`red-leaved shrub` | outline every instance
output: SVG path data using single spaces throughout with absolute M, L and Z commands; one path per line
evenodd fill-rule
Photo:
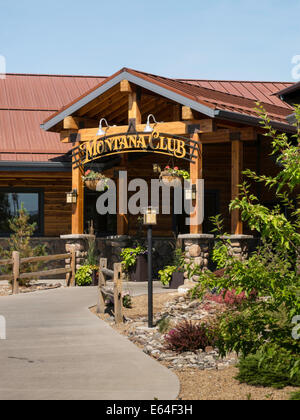
M 245 292 L 238 294 L 237 295 L 235 290 L 230 290 L 232 291 L 227 291 L 224 295 L 224 291 L 222 292 L 218 295 L 210 295 L 206 296 L 207 299 L 215 302 L 221 304 L 225 304 L 229 306 L 237 306 L 241 304 L 246 301 L 253 300 L 256 298 L 257 294 L 254 290 L 247 298 Z
M 184 321 L 169 332 L 165 337 L 166 344 L 165 345 L 166 349 L 169 350 L 175 351 L 179 353 L 188 351 L 195 352 L 200 349 L 205 350 L 205 348 L 209 346 L 213 346 L 216 340 L 216 333 L 215 328 L 204 323 L 200 324 L 194 324 L 188 321 Z

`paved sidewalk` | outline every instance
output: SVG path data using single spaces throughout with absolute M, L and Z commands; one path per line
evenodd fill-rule
M 6 316 L 7 326 L 7 340 L 0 340 L 0 400 L 34 400 L 38 399 L 73 400 L 115 400 L 176 399 L 179 393 L 179 382 L 176 375 L 145 354 L 125 337 L 120 335 L 104 322 L 91 313 L 88 308 L 96 303 L 96 288 L 87 288 L 58 289 L 14 296 L 0 297 L 0 315 Z M 143 294 L 146 284 L 136 286 L 132 285 L 134 294 Z

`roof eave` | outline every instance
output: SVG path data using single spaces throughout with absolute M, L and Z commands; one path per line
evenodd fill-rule
M 39 162 L 17 161 L 0 161 L 0 172 L 12 171 L 19 172 L 70 172 L 72 168 L 72 162 Z
M 223 110 L 216 110 L 215 113 L 215 117 L 218 118 L 224 119 L 226 120 L 235 121 L 242 124 L 248 124 L 258 126 L 262 127 L 261 126 L 261 121 L 262 121 L 259 117 L 255 117 L 242 114 Z M 272 127 L 281 131 L 284 131 L 290 133 L 295 133 L 296 129 L 293 125 L 289 124 L 282 123 L 277 121 L 271 121 Z
M 195 100 L 186 97 L 172 90 L 165 88 L 160 85 L 151 82 L 132 74 L 125 70 L 117 75 L 113 78 L 105 82 L 95 90 L 63 110 L 52 118 L 42 124 L 41 128 L 46 131 L 50 130 L 55 126 L 63 121 L 67 117 L 73 114 L 81 108 L 107 91 L 118 84 L 123 80 L 127 80 L 130 82 L 155 93 L 168 99 L 181 104 L 184 106 L 188 106 L 194 110 L 199 112 L 213 119 L 215 115 L 215 109 L 200 103 Z

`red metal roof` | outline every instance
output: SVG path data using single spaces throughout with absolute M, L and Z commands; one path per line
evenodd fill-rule
M 286 118 L 291 112 L 291 107 L 272 95 L 276 92 L 293 84 L 286 82 L 263 82 L 223 81 L 172 79 L 126 68 L 124 68 L 99 84 L 64 107 L 46 119 L 44 123 L 48 122 L 55 117 L 108 82 L 120 75 L 120 73 L 125 72 L 185 97 L 214 110 L 224 110 L 233 112 L 239 114 L 257 117 L 255 110 L 256 102 L 260 101 L 265 108 L 272 120 L 281 123 L 287 123 Z
M 127 71 L 136 76 L 156 84 L 205 105 L 210 108 L 230 111 L 246 115 L 257 116 L 253 110 L 256 100 L 263 103 L 273 120 L 286 123 L 285 117 L 291 113 L 291 107 L 273 94 L 294 84 L 281 82 L 259 82 L 171 79 L 125 68 L 109 78 L 86 76 L 33 75 L 27 74 L 8 74 L 5 80 L 0 79 L 0 160 L 7 161 L 46 162 L 65 154 L 70 150 L 70 145 L 61 143 L 58 134 L 45 132 L 40 127 L 41 122 L 52 118 L 54 113 L 58 114 L 72 103 L 76 103 L 78 99 L 83 97 L 123 71 Z
M 283 82 L 265 82 L 221 81 L 199 80 L 175 79 L 171 79 L 127 69 L 128 71 L 147 79 L 178 92 L 181 92 L 183 96 L 188 97 L 215 109 L 225 110 L 241 114 L 258 117 L 254 109 L 257 101 L 262 103 L 272 119 L 275 121 L 287 123 L 286 118 L 291 112 L 291 107 L 278 98 L 273 96 L 273 94 L 283 88 L 289 87 L 293 83 Z
M 47 162 L 63 155 L 70 150 L 70 145 L 61 143 L 59 134 L 45 132 L 40 127 L 41 122 L 64 105 L 101 82 L 105 78 L 99 77 L 67 76 L 12 74 L 8 74 L 6 79 L 0 79 L 0 161 Z

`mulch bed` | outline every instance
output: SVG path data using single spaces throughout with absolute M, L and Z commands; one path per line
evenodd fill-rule
M 272 388 L 257 387 L 241 384 L 235 379 L 238 371 L 235 365 L 237 359 L 232 356 L 227 360 L 219 362 L 215 352 L 211 351 L 197 355 L 203 361 L 196 367 L 186 366 L 175 360 L 165 360 L 160 357 L 164 350 L 159 350 L 154 346 L 153 351 L 148 350 L 147 340 L 158 340 L 158 349 L 160 344 L 157 329 L 152 332 L 147 331 L 147 296 L 132 297 L 133 306 L 131 310 L 124 308 L 124 315 L 127 320 L 125 324 L 116 326 L 112 314 L 96 314 L 96 306 L 90 310 L 101 319 L 107 322 L 121 334 L 125 335 L 136 345 L 160 363 L 174 372 L 180 380 L 181 388 L 179 399 L 184 400 L 287 400 L 292 392 L 298 390 L 290 386 L 280 391 Z M 160 316 L 166 312 L 180 319 L 189 319 L 192 309 L 194 318 L 201 317 L 207 307 L 206 301 L 203 307 L 191 304 L 191 308 L 177 293 L 154 295 L 154 314 Z M 210 310 L 204 321 L 215 316 L 216 310 L 224 310 L 224 306 L 216 303 L 210 303 Z M 206 362 L 205 358 L 212 359 L 210 364 Z M 176 355 L 174 352 L 173 359 Z

